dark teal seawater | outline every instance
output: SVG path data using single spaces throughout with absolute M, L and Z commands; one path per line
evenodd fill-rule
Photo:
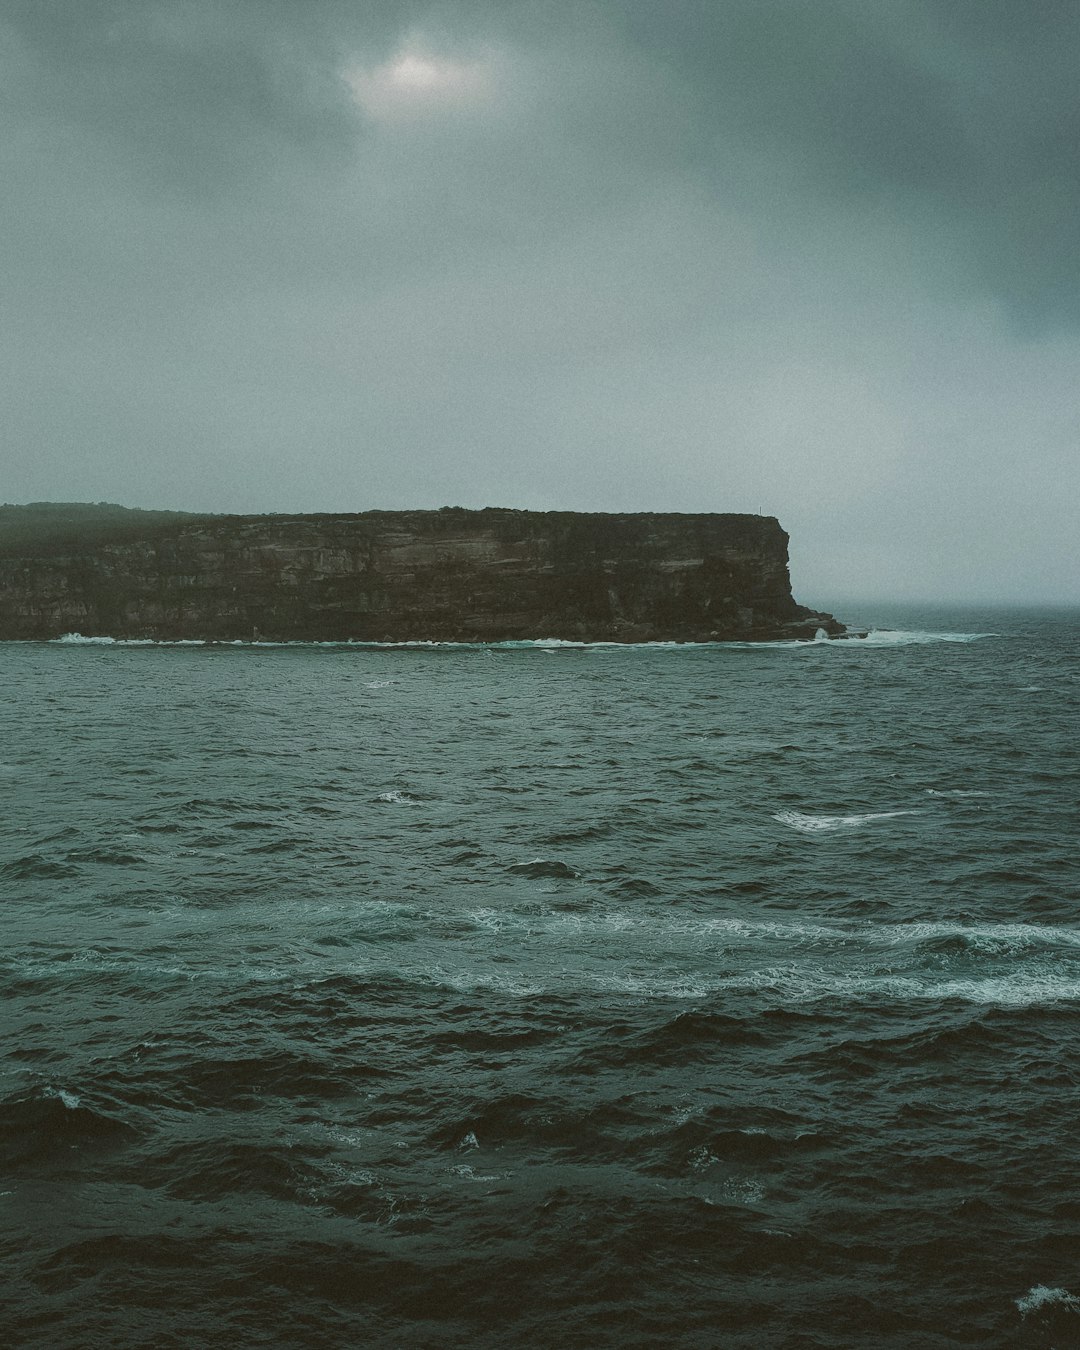
M 0 645 L 1 1192 L 2 1343 L 15 1346 L 852 1347 L 1080 1345 L 1080 880 L 1078 874 L 1080 614 L 907 612 L 864 606 L 844 617 L 893 627 L 862 642 L 687 648 L 289 648 L 20 644 Z

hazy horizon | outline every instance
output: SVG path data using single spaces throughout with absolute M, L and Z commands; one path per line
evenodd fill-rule
M 794 594 L 809 605 L 864 589 L 898 601 L 1066 605 L 1079 599 L 1080 176 L 1075 155 L 1080 9 L 1042 0 L 1020 8 L 1000 0 L 728 0 L 722 5 L 601 0 L 536 7 L 511 0 L 256 3 L 116 6 L 104 0 L 10 0 L 0 16 L 0 62 L 9 104 L 4 163 L 6 429 L 0 495 L 21 501 L 110 501 L 143 508 L 250 514 L 503 505 L 533 510 L 746 512 L 776 516 L 790 535 Z

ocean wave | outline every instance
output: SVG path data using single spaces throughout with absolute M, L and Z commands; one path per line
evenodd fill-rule
M 119 638 L 103 635 L 93 635 L 85 636 L 77 632 L 69 632 L 49 641 L 54 645 L 113 646 L 133 647 L 158 646 L 201 646 L 208 645 L 208 639 L 178 639 L 170 640 L 143 638 Z
M 642 1001 L 698 1003 L 721 996 L 751 997 L 760 1009 L 780 1009 L 826 1003 L 845 1007 L 958 1002 L 987 1007 L 1022 1009 L 1080 1003 L 1080 975 L 1035 975 L 1019 972 L 1001 976 L 963 979 L 928 979 L 915 975 L 844 974 L 801 967 L 770 967 L 725 976 L 595 972 L 572 980 L 565 971 L 558 980 L 532 981 L 476 970 L 409 972 L 415 982 L 467 994 L 492 993 L 514 998 L 562 998 L 568 993 Z
M 527 862 L 511 865 L 505 870 L 512 874 L 539 879 L 546 878 L 569 879 L 577 878 L 578 874 L 566 863 L 556 860 L 537 858 Z
M 47 1087 L 31 1095 L 0 1103 L 0 1162 L 11 1167 L 37 1163 L 68 1155 L 72 1150 L 101 1149 L 121 1146 L 136 1135 L 134 1129 L 124 1121 L 84 1106 L 78 1096 L 64 1089 Z
M 929 630 L 899 630 L 870 628 L 865 637 L 847 640 L 837 644 L 844 647 L 852 646 L 857 648 L 874 647 L 891 647 L 943 643 L 970 643 L 1002 636 L 995 632 L 974 632 L 970 633 Z
M 600 648 L 610 650 L 679 650 L 747 648 L 751 649 L 804 647 L 820 640 L 794 639 L 767 641 L 689 641 L 661 640 L 641 642 L 624 642 L 612 640 L 589 641 L 551 637 L 494 641 L 462 641 L 427 639 L 375 640 L 359 639 L 305 640 L 227 639 L 194 638 L 189 639 L 120 638 L 106 635 L 83 635 L 77 632 L 70 632 L 48 640 L 53 645 L 141 647 L 210 646 L 260 648 L 425 650 L 429 649 L 488 650 L 587 650 Z
M 823 815 L 817 816 L 795 811 L 787 810 L 774 813 L 772 818 L 803 833 L 819 833 L 859 827 L 875 821 L 910 815 L 919 814 L 915 809 L 898 809 L 892 811 L 861 813 L 846 815 Z
M 271 963 L 253 958 L 228 967 L 206 961 L 198 950 L 176 951 L 172 960 L 146 960 L 146 953 L 89 949 L 44 958 L 19 955 L 0 962 L 0 970 L 8 980 L 44 986 L 96 984 L 153 998 L 179 983 L 296 989 L 317 975 L 367 981 L 392 977 L 422 986 L 437 983 L 527 991 L 580 992 L 609 989 L 650 997 L 704 997 L 719 990 L 768 990 L 799 999 L 831 993 L 910 998 L 947 997 L 1020 1003 L 1080 997 L 1080 928 L 1024 923 L 809 921 L 635 913 L 622 906 L 598 909 L 560 907 L 552 904 L 517 908 L 479 907 L 453 912 L 381 901 L 349 906 L 347 936 L 361 954 L 329 957 L 325 939 L 339 930 L 322 919 L 314 950 Z M 420 942 L 434 960 L 402 961 Z
M 1026 1295 L 1014 1301 L 1022 1316 L 1026 1317 L 1033 1313 L 1042 1313 L 1049 1309 L 1057 1309 L 1080 1315 L 1080 1299 L 1062 1287 L 1053 1288 L 1039 1285 L 1031 1288 Z
M 459 641 L 428 639 L 376 640 L 363 639 L 291 640 L 190 638 L 180 639 L 130 638 L 69 632 L 49 640 L 52 645 L 106 647 L 227 647 L 251 649 L 273 649 L 535 651 L 550 653 L 561 651 L 687 651 L 720 650 L 758 651 L 779 650 L 794 652 L 827 648 L 840 651 L 873 648 L 889 648 L 938 643 L 970 643 L 1001 636 L 992 632 L 940 632 L 932 630 L 871 629 L 865 633 L 856 632 L 834 639 L 820 629 L 814 638 L 695 641 L 662 640 L 635 642 L 608 640 L 590 641 L 552 637 L 490 641 Z
M 14 858 L 0 866 L 0 875 L 16 880 L 39 879 L 51 879 L 55 880 L 75 877 L 79 875 L 79 869 L 68 862 L 46 857 L 45 855 L 35 853 Z
M 622 908 L 591 911 L 552 909 L 540 912 L 480 907 L 462 912 L 460 918 L 482 930 L 558 937 L 609 936 L 618 933 L 639 934 L 651 950 L 667 939 L 685 939 L 693 945 L 715 943 L 737 946 L 775 942 L 785 947 L 813 945 L 882 948 L 958 939 L 976 949 L 1021 951 L 1041 947 L 1080 948 L 1080 928 L 1026 923 L 966 923 L 955 921 L 882 922 L 843 920 L 831 922 L 726 917 L 672 917 L 630 912 Z M 405 923 L 439 918 L 435 911 L 425 914 L 406 906 L 399 907 Z

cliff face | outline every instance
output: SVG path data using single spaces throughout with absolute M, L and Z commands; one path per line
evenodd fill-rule
M 69 631 L 118 637 L 296 640 L 424 640 L 491 641 L 548 637 L 615 641 L 751 639 L 812 636 L 819 627 L 834 635 L 844 630 L 834 618 L 802 608 L 790 596 L 786 535 L 775 519 L 748 515 L 595 514 L 453 509 L 375 513 L 159 519 L 88 539 L 75 532 L 53 532 L 34 545 L 23 528 L 6 542 L 0 532 L 0 638 L 52 638 Z

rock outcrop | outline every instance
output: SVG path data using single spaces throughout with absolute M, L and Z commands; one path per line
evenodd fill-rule
M 791 595 L 786 534 L 774 518 L 733 514 L 595 514 L 509 510 L 376 511 L 352 514 L 191 517 L 131 512 L 89 529 L 89 517 L 34 532 L 25 506 L 0 509 L 0 639 L 45 639 L 69 632 L 130 638 L 189 639 L 493 641 L 538 638 L 628 641 L 760 640 L 844 633 L 838 620 L 797 605 Z

